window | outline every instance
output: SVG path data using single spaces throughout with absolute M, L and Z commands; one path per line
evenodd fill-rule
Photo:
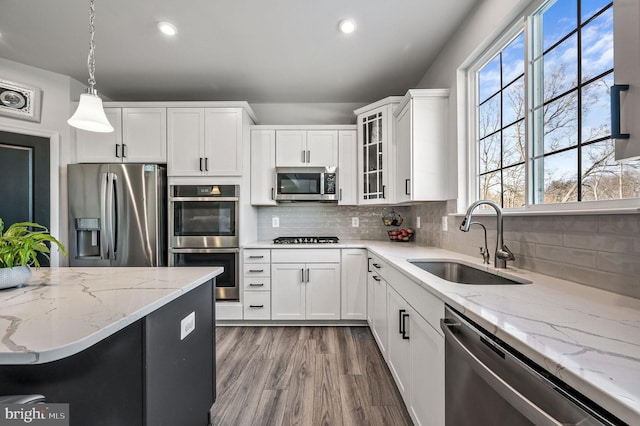
M 492 199 L 505 208 L 521 207 L 532 204 L 550 204 L 583 201 L 613 200 L 640 197 L 640 160 L 620 162 L 615 160 L 615 144 L 611 138 L 610 88 L 614 83 L 614 63 L 613 0 L 554 0 L 547 2 L 528 18 L 528 24 L 520 27 L 521 32 L 507 41 L 497 54 L 477 68 L 476 78 L 477 189 L 479 198 Z M 526 49 L 524 39 L 529 41 Z

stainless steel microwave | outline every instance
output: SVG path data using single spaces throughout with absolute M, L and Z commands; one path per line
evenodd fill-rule
M 275 197 L 276 201 L 315 201 L 334 202 L 338 200 L 337 193 L 337 175 L 335 167 L 288 167 L 286 168 L 276 168 L 276 192 Z

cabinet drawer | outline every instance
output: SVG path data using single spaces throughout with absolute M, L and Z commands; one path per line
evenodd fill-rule
M 272 255 L 272 262 L 275 263 L 340 263 L 340 249 L 274 249 Z
M 244 287 L 245 291 L 263 291 L 271 289 L 271 279 L 268 277 L 246 276 L 244 278 Z
M 250 263 L 270 263 L 271 260 L 270 251 L 269 249 L 260 249 L 258 250 L 254 249 L 248 250 L 248 249 L 243 251 L 243 258 L 245 264 Z
M 245 278 L 258 277 L 270 277 L 270 269 L 269 264 L 243 264 L 243 275 Z
M 244 320 L 267 320 L 271 319 L 271 307 L 270 292 L 266 291 L 259 292 L 249 292 L 244 294 Z

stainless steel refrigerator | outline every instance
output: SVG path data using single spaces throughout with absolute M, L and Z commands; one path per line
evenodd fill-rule
M 70 164 L 68 168 L 69 230 L 69 258 L 70 266 L 166 266 L 168 249 L 166 216 L 167 206 L 166 166 L 154 164 Z

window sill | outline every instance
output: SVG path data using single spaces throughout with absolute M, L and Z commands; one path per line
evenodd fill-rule
M 502 210 L 503 216 L 566 216 L 589 215 L 608 215 L 631 214 L 640 214 L 640 207 L 620 207 L 616 208 L 594 208 L 572 209 L 506 209 Z M 495 212 L 492 210 L 483 211 L 478 209 L 473 212 L 473 216 L 495 216 Z M 459 217 L 465 217 L 465 212 L 462 213 L 451 213 L 450 216 Z

